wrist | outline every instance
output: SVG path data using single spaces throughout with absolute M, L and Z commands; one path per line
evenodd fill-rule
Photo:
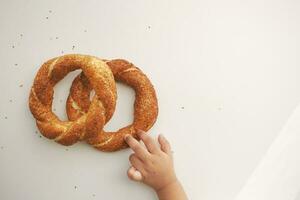
M 160 194 L 166 193 L 166 192 L 170 191 L 176 187 L 180 185 L 180 184 L 177 178 L 175 176 L 175 178 L 171 180 L 162 186 L 158 188 L 155 188 L 155 192 L 159 195 Z
M 188 200 L 188 198 L 180 182 L 176 179 L 176 180 L 172 182 L 167 185 L 159 190 L 156 191 L 157 197 L 158 195 L 159 200 L 176 200 L 174 199 L 183 200 Z

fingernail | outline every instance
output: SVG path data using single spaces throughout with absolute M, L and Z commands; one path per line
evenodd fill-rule
M 129 139 L 130 135 L 128 134 L 127 133 L 124 137 L 125 140 L 127 141 Z
M 142 172 L 136 171 L 135 170 L 133 177 L 134 175 L 134 179 L 137 181 L 141 181 L 143 177 L 141 173 Z
M 145 132 L 143 130 L 139 130 L 139 128 L 136 133 L 138 137 L 141 137 Z

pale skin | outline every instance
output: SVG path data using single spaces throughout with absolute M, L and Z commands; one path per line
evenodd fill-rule
M 133 154 L 130 155 L 129 160 L 132 166 L 128 169 L 127 174 L 131 180 L 143 183 L 151 187 L 155 191 L 157 195 L 159 200 L 186 200 L 188 199 L 186 195 L 182 186 L 177 178 L 174 170 L 173 161 L 173 157 L 170 144 L 167 140 L 163 135 L 159 135 L 158 139 L 159 145 L 156 144 L 154 139 L 143 131 L 139 131 L 138 135 L 141 140 L 144 144 L 143 145 L 133 137 L 127 134 L 124 139 L 129 146 L 133 151 Z

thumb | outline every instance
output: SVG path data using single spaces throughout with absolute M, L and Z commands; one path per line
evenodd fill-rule
M 142 181 L 143 177 L 141 173 L 142 172 L 140 172 L 135 168 L 132 166 L 128 169 L 127 174 L 128 176 L 131 180 L 136 181 Z

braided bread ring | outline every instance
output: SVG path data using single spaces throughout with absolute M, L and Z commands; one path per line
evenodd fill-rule
M 148 78 L 141 70 L 125 60 L 118 59 L 116 60 L 108 61 L 106 62 L 112 71 L 115 79 L 130 86 L 135 90 L 136 96 L 134 107 L 134 119 L 133 123 L 115 132 L 111 132 L 99 131 L 96 137 L 88 139 L 87 142 L 99 150 L 104 151 L 116 151 L 127 147 L 127 146 L 123 139 L 124 135 L 130 134 L 136 138 L 137 129 L 148 131 L 156 121 L 158 113 L 158 107 L 156 95 L 153 86 Z M 70 90 L 70 94 L 67 101 L 67 113 L 70 120 L 77 120 L 88 112 L 91 105 L 90 104 L 89 98 L 92 88 L 87 78 L 84 74 L 80 74 L 73 82 Z M 105 123 L 107 123 L 109 119 L 105 119 Z
M 111 71 L 105 62 L 98 58 L 85 55 L 71 54 L 51 59 L 44 63 L 39 70 L 36 76 L 30 93 L 29 102 L 30 109 L 36 121 L 38 127 L 41 133 L 46 137 L 64 145 L 71 145 L 80 140 L 81 140 L 93 137 L 102 130 L 105 123 L 105 119 L 110 119 L 115 109 L 116 101 L 116 87 L 113 75 Z M 72 121 L 61 121 L 52 111 L 53 92 L 53 87 L 70 72 L 77 69 L 81 69 L 88 79 L 96 93 L 88 110 L 78 118 Z

